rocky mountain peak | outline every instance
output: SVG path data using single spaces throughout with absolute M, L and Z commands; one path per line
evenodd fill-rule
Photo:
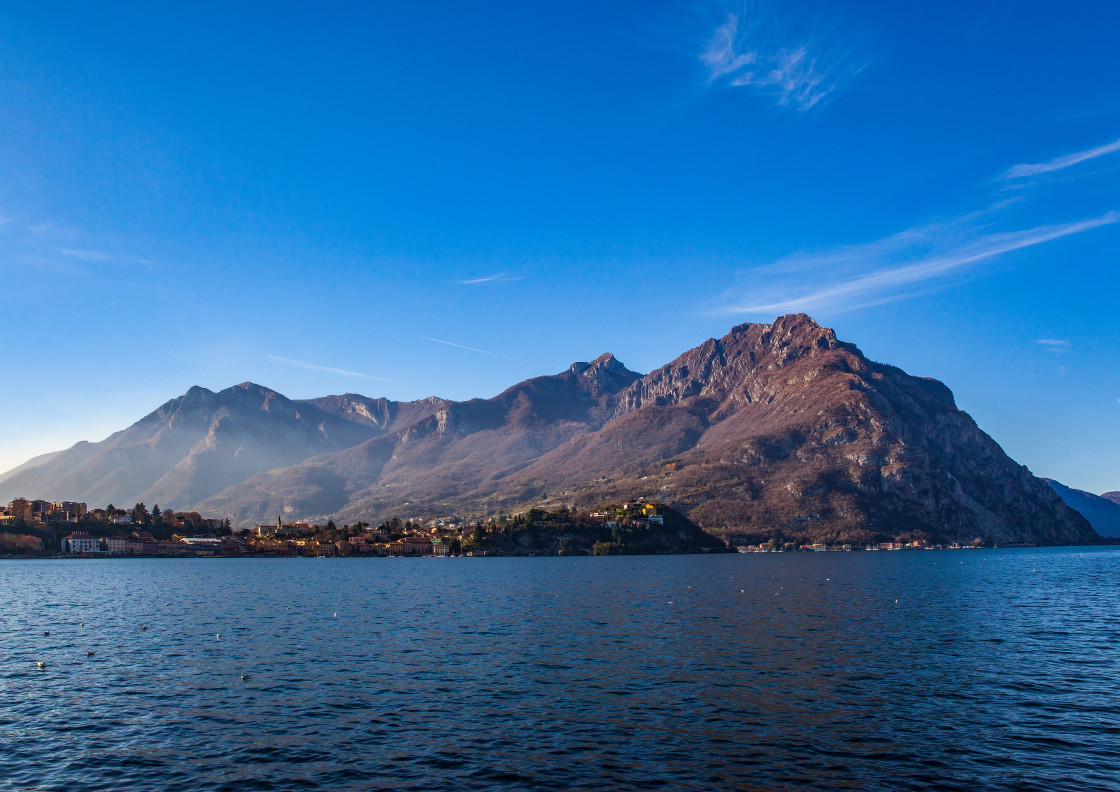
M 579 386 L 596 398 L 617 393 L 639 379 L 641 375 L 631 371 L 611 353 L 604 353 L 590 362 L 581 362 L 573 363 L 566 373 L 574 375 Z
M 600 355 L 590 362 L 575 362 L 569 367 L 568 372 L 575 374 L 582 374 L 586 372 L 597 372 L 601 370 L 619 373 L 628 372 L 628 369 L 613 354 L 608 352 Z

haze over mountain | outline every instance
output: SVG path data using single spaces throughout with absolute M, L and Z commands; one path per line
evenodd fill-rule
M 642 377 L 608 354 L 558 374 L 526 380 L 489 399 L 398 403 L 349 394 L 296 402 L 249 382 L 216 394 L 197 387 L 101 444 L 81 444 L 1 483 L 0 493 L 131 503 L 137 500 L 192 508 L 246 525 L 286 518 L 333 516 L 338 521 L 376 521 L 390 516 L 485 515 L 537 505 L 588 506 L 640 496 L 671 502 L 706 528 L 741 541 L 771 537 L 860 542 L 880 537 L 927 536 L 944 540 L 1053 543 L 1094 541 L 1090 524 L 1042 481 L 1014 461 L 960 409 L 945 385 L 872 361 L 803 314 L 780 317 L 772 324 L 743 324 Z
M 261 470 L 289 465 L 316 454 L 344 449 L 389 430 L 402 414 L 409 422 L 436 409 L 439 400 L 399 403 L 350 395 L 300 402 L 291 400 L 267 388 L 247 382 L 216 393 L 196 386 L 180 397 L 172 399 L 130 427 L 98 443 L 81 442 L 63 452 L 47 455 L 44 464 L 22 466 L 0 480 L 0 497 L 28 494 L 35 497 L 130 505 L 138 501 L 183 509 Z

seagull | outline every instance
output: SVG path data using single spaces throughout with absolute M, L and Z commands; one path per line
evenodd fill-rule
M 43 632 L 43 634 L 45 637 L 50 635 L 50 632 L 51 631 L 47 630 Z
M 221 633 L 216 633 L 215 638 L 215 640 L 220 640 L 221 636 Z
M 46 663 L 43 661 L 39 661 L 37 664 L 37 669 L 42 670 L 46 668 Z
M 334 612 L 333 615 L 333 617 L 337 618 L 338 615 L 337 612 Z
M 248 680 L 250 678 L 248 674 L 241 674 L 241 680 L 244 681 Z
M 96 653 L 92 650 L 87 650 L 86 655 L 86 657 L 90 657 L 94 655 Z
M 145 631 L 147 630 L 147 626 L 146 625 L 142 625 L 140 629 L 142 630 L 140 631 Z

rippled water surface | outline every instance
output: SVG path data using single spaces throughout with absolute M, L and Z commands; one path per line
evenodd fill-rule
M 76 560 L 0 562 L 0 790 L 725 789 L 1120 790 L 1120 549 L 1098 548 L 609 558 L 459 559 Z

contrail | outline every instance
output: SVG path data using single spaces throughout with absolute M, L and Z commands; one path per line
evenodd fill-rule
M 480 349 L 430 337 L 422 336 L 422 339 L 451 346 L 467 350 L 509 359 L 517 359 L 510 356 L 495 352 Z

